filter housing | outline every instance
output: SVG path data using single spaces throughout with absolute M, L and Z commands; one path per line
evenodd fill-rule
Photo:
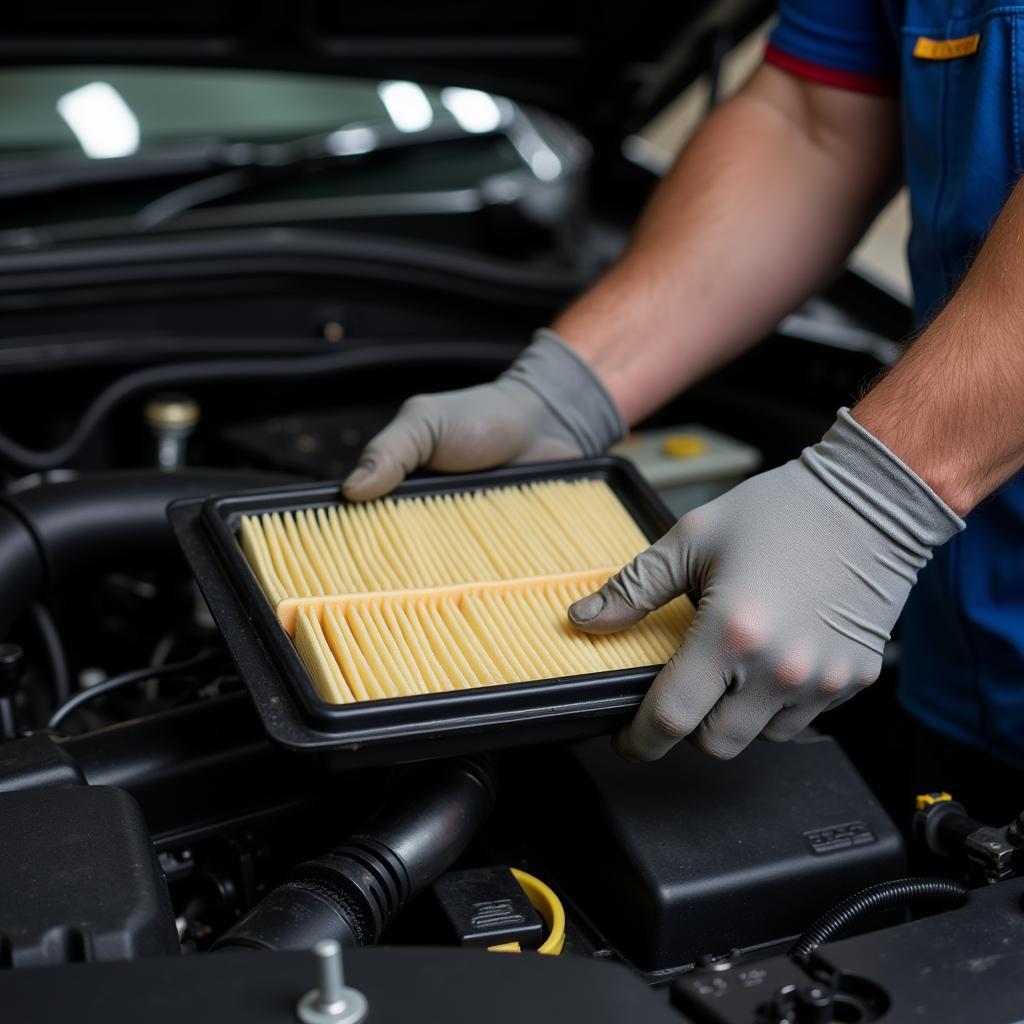
M 292 642 L 248 565 L 237 538 L 243 517 L 260 513 L 292 511 L 344 503 L 338 482 L 176 502 L 169 511 L 172 526 L 270 735 L 290 748 L 327 752 L 343 766 L 419 759 L 543 741 L 563 740 L 610 732 L 636 708 L 660 665 L 554 677 L 527 683 L 334 705 L 320 697 Z M 444 495 L 545 480 L 604 480 L 649 541 L 658 537 L 675 521 L 653 490 L 627 461 L 607 456 L 588 460 L 502 468 L 482 473 L 453 476 L 424 476 L 407 480 L 394 491 L 395 496 Z

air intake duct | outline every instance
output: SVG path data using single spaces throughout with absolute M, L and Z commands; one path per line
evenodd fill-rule
M 493 764 L 486 758 L 465 758 L 418 765 L 400 773 L 390 799 L 364 826 L 343 845 L 314 860 L 305 862 L 216 942 L 214 949 L 306 950 L 320 939 L 334 939 L 345 945 L 373 945 L 409 900 L 439 877 L 466 848 L 493 809 L 496 787 Z

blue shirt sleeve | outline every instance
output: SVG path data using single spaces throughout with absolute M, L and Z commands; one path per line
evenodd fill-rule
M 799 74 L 801 64 L 826 71 L 823 76 L 807 75 L 828 83 L 828 71 L 839 73 L 830 84 L 856 86 L 859 79 L 866 88 L 871 83 L 894 83 L 898 74 L 898 55 L 892 15 L 883 0 L 781 0 L 779 12 L 779 20 L 769 39 L 769 60 L 775 54 L 774 62 Z

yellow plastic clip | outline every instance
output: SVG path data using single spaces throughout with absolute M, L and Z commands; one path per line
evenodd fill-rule
M 502 943 L 487 947 L 488 951 L 493 952 L 518 953 L 522 951 L 519 941 L 510 941 L 512 942 Z
M 938 803 L 951 801 L 952 797 L 950 793 L 943 791 L 916 795 L 916 810 L 920 812 Z

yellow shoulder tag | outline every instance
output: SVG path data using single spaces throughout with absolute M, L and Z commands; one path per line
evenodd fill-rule
M 923 59 L 941 61 L 955 59 L 975 54 L 979 48 L 981 36 L 979 32 L 971 35 L 955 39 L 938 40 L 920 37 L 916 40 L 913 51 L 913 56 Z

